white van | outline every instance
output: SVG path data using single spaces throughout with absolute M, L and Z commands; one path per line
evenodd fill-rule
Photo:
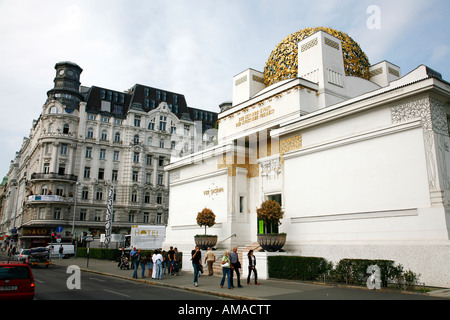
M 59 257 L 59 250 L 62 245 L 63 248 L 63 258 L 68 258 L 75 255 L 74 247 L 75 246 L 71 244 L 67 244 L 53 243 L 52 246 L 53 246 L 53 250 L 51 250 L 51 257 Z M 48 248 L 51 246 L 49 245 L 47 248 Z

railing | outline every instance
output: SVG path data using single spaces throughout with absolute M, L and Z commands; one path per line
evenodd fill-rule
M 71 175 L 66 174 L 48 173 L 33 173 L 31 176 L 31 180 L 35 180 L 39 179 L 46 180 L 64 180 L 77 181 L 78 179 L 78 177 L 74 175 L 70 174 Z
M 238 235 L 234 234 L 230 236 L 219 242 L 214 246 L 217 247 L 217 245 L 218 245 L 223 242 L 234 236 L 236 237 Z

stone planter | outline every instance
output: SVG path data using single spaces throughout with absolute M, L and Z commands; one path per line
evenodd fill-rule
M 196 246 L 200 246 L 198 247 L 202 250 L 206 250 L 209 247 L 214 247 L 217 243 L 218 236 L 217 235 L 213 236 L 209 235 L 197 235 L 194 237 Z
M 258 242 L 262 248 L 266 251 L 271 252 L 275 252 L 280 250 L 284 245 L 286 241 L 286 234 L 258 234 L 257 237 Z

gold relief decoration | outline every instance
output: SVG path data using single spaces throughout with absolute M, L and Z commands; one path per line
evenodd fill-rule
M 298 75 L 298 42 L 320 30 L 327 32 L 342 41 L 342 47 L 345 71 L 347 75 L 360 77 L 368 80 L 370 78 L 369 69 L 370 64 L 368 58 L 355 41 L 345 33 L 330 28 L 322 27 L 306 28 L 290 35 L 277 45 L 269 57 L 264 69 L 264 84 L 267 86 L 283 80 L 296 78 Z M 301 50 L 307 50 L 315 45 L 314 39 L 302 46 Z M 338 43 L 328 39 L 328 45 L 338 49 Z
M 288 152 L 296 150 L 302 148 L 302 135 L 300 134 L 295 136 L 294 136 L 280 141 L 280 159 L 281 163 L 284 163 L 283 155 Z

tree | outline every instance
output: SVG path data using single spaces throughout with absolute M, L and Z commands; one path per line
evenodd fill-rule
M 208 209 L 209 208 L 205 208 L 200 212 L 199 212 L 196 219 L 197 219 L 197 223 L 200 227 L 204 226 L 205 228 L 205 236 L 206 234 L 206 229 L 207 227 L 211 227 L 215 225 L 215 217 L 216 217 L 212 210 Z
M 281 225 L 281 219 L 283 218 L 284 214 L 278 202 L 274 200 L 265 200 L 261 205 L 261 206 L 257 211 L 257 218 L 263 220 L 264 224 L 266 227 L 266 233 L 272 233 L 275 226 Z

